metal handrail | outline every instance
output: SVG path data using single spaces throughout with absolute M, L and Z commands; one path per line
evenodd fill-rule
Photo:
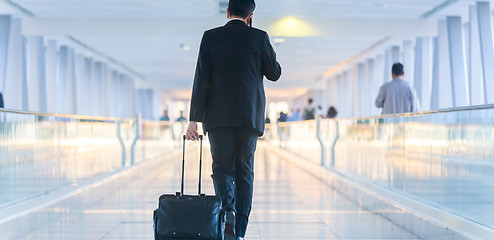
M 150 124 L 162 126 L 173 126 L 171 125 L 175 124 L 170 121 L 160 121 L 148 120 L 144 120 L 144 119 L 140 121 L 144 124 Z
M 480 105 L 463 107 L 451 108 L 432 110 L 417 112 L 406 113 L 396 114 L 388 114 L 373 116 L 362 117 L 346 118 L 337 118 L 325 119 L 323 120 L 342 121 L 356 121 L 361 120 L 382 119 L 393 118 L 408 117 L 412 117 L 423 116 L 442 113 L 447 113 L 467 111 L 481 110 L 492 109 L 494 110 L 494 104 L 488 104 L 484 105 Z M 288 122 L 277 122 L 278 125 L 283 126 L 288 126 L 292 123 L 309 122 L 314 122 L 317 120 L 313 119 L 313 120 L 294 121 Z
M 494 109 L 494 104 L 488 104 L 484 105 L 480 105 L 463 107 L 450 108 L 417 112 L 410 113 L 394 114 L 389 114 L 373 116 L 362 117 L 348 118 L 336 118 L 330 119 L 336 121 L 347 120 L 345 121 L 354 120 L 359 120 L 382 119 L 389 118 L 408 117 L 412 117 L 444 113 L 467 111 L 481 110 L 490 109 Z M 111 117 L 93 116 L 70 114 L 47 113 L 28 111 L 16 110 L 12 109 L 0 108 L 0 112 L 9 113 L 29 115 L 46 116 L 69 118 L 85 120 L 113 121 L 134 121 L 134 118 L 121 118 Z M 288 126 L 291 122 L 281 122 L 276 124 L 283 126 Z M 296 121 L 299 122 L 316 122 L 315 118 L 314 120 Z M 163 122 L 162 125 L 168 125 L 171 123 Z M 149 120 L 142 120 L 146 122 L 149 122 Z
M 68 118 L 84 120 L 108 121 L 117 121 L 128 122 L 133 121 L 136 119 L 130 118 L 118 118 L 114 117 L 92 116 L 82 115 L 70 114 L 48 113 L 37 112 L 29 111 L 16 110 L 12 109 L 0 108 L 0 113 L 11 113 L 15 114 L 32 115 L 38 116 L 55 117 Z
M 408 113 L 394 114 L 387 114 L 375 116 L 362 117 L 350 118 L 340 118 L 334 120 L 361 120 L 380 119 L 389 118 L 408 117 L 412 117 L 429 115 L 443 113 L 448 113 L 457 112 L 468 111 L 481 110 L 490 109 L 494 109 L 494 104 L 488 104 L 484 105 L 468 106 L 464 107 L 448 108 L 442 109 L 432 110 L 417 112 Z

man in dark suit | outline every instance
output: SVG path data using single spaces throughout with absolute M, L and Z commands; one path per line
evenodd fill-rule
M 251 23 L 255 4 L 254 0 L 230 0 L 227 15 L 229 21 L 225 26 L 206 31 L 203 36 L 200 48 L 193 88 L 190 112 L 190 121 L 186 134 L 188 140 L 198 140 L 197 122 L 202 122 L 204 129 L 209 135 L 213 160 L 213 180 L 216 194 L 221 198 L 226 217 L 225 239 L 230 240 L 244 239 L 252 203 L 254 173 L 253 168 L 254 154 L 258 138 L 264 134 L 265 98 L 263 76 L 272 81 L 277 81 L 281 74 L 281 68 L 276 59 L 276 55 L 266 32 L 247 26 Z

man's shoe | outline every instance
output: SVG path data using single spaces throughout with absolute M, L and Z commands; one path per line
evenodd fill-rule
M 232 210 L 227 210 L 225 213 L 225 225 L 224 240 L 237 240 L 235 232 L 235 212 Z

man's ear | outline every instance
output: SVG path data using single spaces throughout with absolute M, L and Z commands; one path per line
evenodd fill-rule
M 226 11 L 227 15 L 228 20 L 230 17 L 230 13 L 228 7 Z
M 245 19 L 249 21 L 253 16 L 253 13 L 252 12 L 249 16 L 248 14 L 248 17 Z

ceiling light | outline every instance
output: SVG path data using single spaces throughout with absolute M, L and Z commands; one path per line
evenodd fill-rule
M 316 36 L 320 35 L 319 31 L 313 26 L 309 23 L 297 18 L 293 17 L 286 17 L 271 25 L 268 29 L 269 33 L 272 35 L 284 37 L 301 37 Z

